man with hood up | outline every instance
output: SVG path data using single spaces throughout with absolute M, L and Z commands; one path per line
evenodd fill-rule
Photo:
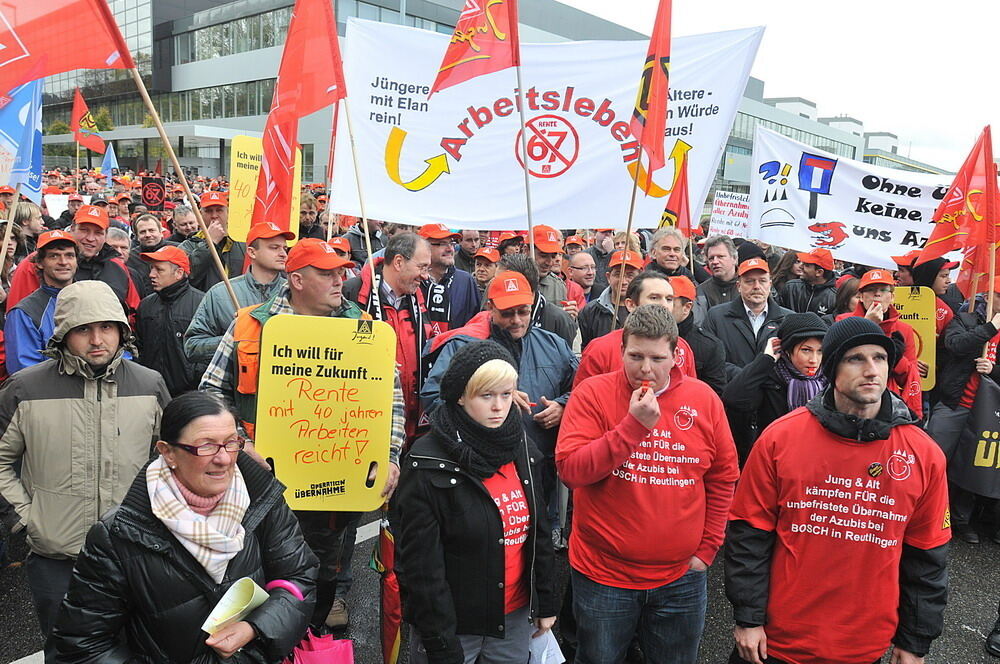
M 149 460 L 152 444 L 157 440 L 162 410 L 171 398 L 159 373 L 123 358 L 126 349 L 132 350 L 132 332 L 117 296 L 105 282 L 88 280 L 65 286 L 57 296 L 54 315 L 55 329 L 44 353 L 49 359 L 18 372 L 0 388 L 0 496 L 13 505 L 17 518 L 12 530 L 26 529 L 30 555 L 24 565 L 43 635 L 49 634 L 70 581 L 73 566 L 91 524 L 121 500 L 140 469 Z M 14 468 L 19 461 L 22 466 L 19 475 Z

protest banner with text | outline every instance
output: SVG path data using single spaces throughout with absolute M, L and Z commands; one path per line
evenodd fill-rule
M 263 151 L 261 138 L 239 135 L 233 138 L 231 148 L 229 202 L 229 236 L 236 241 L 245 241 L 250 229 Z M 297 235 L 299 227 L 299 210 L 301 195 L 301 183 L 302 161 L 301 149 L 297 149 L 292 191 L 292 203 L 288 228 Z
M 713 201 L 709 229 L 709 235 L 722 235 L 733 237 L 745 238 L 749 237 L 750 195 L 736 192 L 717 191 Z
M 928 375 L 921 378 L 921 390 L 928 391 L 934 387 L 936 376 L 936 350 L 937 346 L 936 329 L 936 296 L 929 287 L 899 287 L 895 289 L 893 305 L 899 313 L 899 319 L 912 327 L 914 331 L 918 360 L 928 365 Z

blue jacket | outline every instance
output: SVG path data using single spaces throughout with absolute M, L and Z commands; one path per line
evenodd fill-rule
M 4 328 L 4 338 L 6 349 L 6 364 L 8 373 L 12 374 L 21 369 L 40 363 L 46 359 L 41 353 L 54 331 L 54 311 L 57 295 L 61 289 L 42 284 L 40 288 L 21 300 L 7 313 Z

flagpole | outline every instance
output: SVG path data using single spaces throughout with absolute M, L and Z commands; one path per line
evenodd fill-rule
M 328 154 L 328 162 L 326 178 L 327 194 L 327 209 L 330 209 L 330 195 L 332 191 L 332 182 L 334 167 L 335 145 L 337 132 L 339 109 L 339 100 L 333 104 L 333 113 L 330 146 Z M 327 243 L 332 239 L 333 229 L 332 219 L 328 219 L 331 212 L 327 211 L 328 216 L 327 233 Z
M 996 254 L 997 246 L 995 210 L 994 200 L 996 189 L 997 168 L 996 164 L 992 163 L 994 171 L 993 176 L 993 190 L 994 196 L 990 196 L 987 205 L 987 217 L 988 221 L 987 232 L 987 243 L 989 254 L 989 277 L 985 294 L 987 309 L 986 321 L 990 321 L 994 315 L 993 296 L 996 273 Z M 989 342 L 983 346 L 983 358 L 986 359 L 988 354 Z M 991 188 L 987 186 L 987 193 Z
M 13 202 L 7 212 L 6 227 L 3 236 L 2 244 L 0 242 L 0 263 L 1 269 L 6 270 L 7 254 L 7 248 L 11 241 L 15 209 L 18 203 L 20 194 L 21 183 L 18 183 L 15 187 Z
M 532 209 L 530 191 L 530 176 L 528 166 L 527 145 L 524 94 L 521 73 L 521 68 L 519 64 L 515 66 L 518 95 L 518 103 L 521 128 L 521 139 L 520 144 L 525 186 L 525 194 L 527 215 L 528 237 L 532 260 L 536 260 L 533 227 Z
M 213 260 L 229 295 L 235 307 L 239 309 L 240 305 L 226 272 L 215 245 L 210 236 L 199 206 L 195 204 L 195 200 L 186 176 L 173 149 L 159 115 L 151 99 L 140 74 L 136 67 L 131 67 L 129 71 L 157 130 L 162 143 L 174 167 L 187 199 L 190 203 Z
M 79 141 L 76 141 L 75 173 L 76 179 L 76 188 L 78 195 L 80 192 L 80 175 L 79 168 L 80 150 L 80 146 Z
M 645 130 L 645 125 L 643 125 L 643 130 L 640 134 L 635 173 L 634 175 L 628 216 L 626 230 L 624 251 L 629 251 L 631 232 L 637 196 L 638 180 L 640 175 L 641 163 L 641 158 L 643 151 L 641 147 L 642 143 L 641 136 Z M 620 287 L 613 295 L 613 310 L 612 331 L 618 329 L 618 310 L 620 303 Z M 626 265 L 624 259 L 620 265 L 620 272 L 619 281 L 624 280 L 625 266 Z
M 370 239 L 368 219 L 365 209 L 364 199 L 359 164 L 355 139 L 347 97 L 344 97 L 345 115 L 347 119 L 348 130 L 355 173 L 355 180 L 358 193 L 361 216 L 361 221 L 363 225 L 365 246 L 368 257 L 368 263 L 370 267 L 373 287 L 375 287 L 376 277 L 372 248 Z

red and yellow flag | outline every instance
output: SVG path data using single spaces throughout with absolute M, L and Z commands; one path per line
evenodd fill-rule
M 692 229 L 689 190 L 688 185 L 688 159 L 684 157 L 681 161 L 680 172 L 676 182 L 670 193 L 661 219 L 660 228 L 674 226 L 686 237 L 691 237 Z
M 431 90 L 431 94 L 481 75 L 520 65 L 517 0 L 465 0 L 465 4 Z
M 665 163 L 664 142 L 667 114 L 671 36 L 671 0 L 660 0 L 653 31 L 640 82 L 633 114 L 630 124 L 631 133 L 639 142 L 641 148 L 647 155 L 650 164 L 646 170 L 648 179 L 655 170 L 663 167 Z
M 74 102 L 71 117 L 70 127 L 74 134 L 74 138 L 81 146 L 102 154 L 106 151 L 105 143 L 98 133 L 97 126 L 79 89 L 77 87 L 74 94 Z

